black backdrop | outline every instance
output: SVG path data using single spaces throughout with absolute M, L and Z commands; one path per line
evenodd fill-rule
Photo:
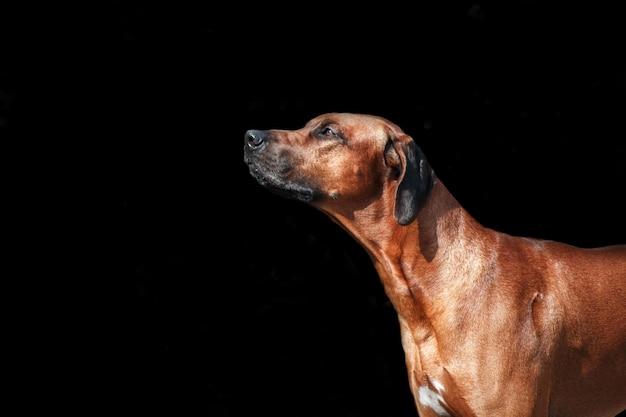
M 428 2 L 415 4 L 347 7 L 321 3 L 286 6 L 232 4 L 213 6 L 200 2 L 110 1 L 76 5 L 52 4 L 14 8 L 2 15 L 4 50 L 0 72 L 0 133 L 5 139 L 8 189 L 17 191 L 5 203 L 14 210 L 17 270 L 7 280 L 20 284 L 5 297 L 16 302 L 9 317 L 18 334 L 7 343 L 20 354 L 14 387 L 25 410 L 40 406 L 88 415 L 104 412 L 176 415 L 238 416 L 267 413 L 277 416 L 413 416 L 396 318 L 362 249 L 334 224 L 312 209 L 268 194 L 252 181 L 242 160 L 243 134 L 249 128 L 297 128 L 322 111 L 370 112 L 389 118 L 414 137 L 452 193 L 482 224 L 507 232 L 589 246 L 626 242 L 624 187 L 626 179 L 626 68 L 622 65 L 624 30 L 616 11 L 597 2 L 578 5 L 543 1 Z

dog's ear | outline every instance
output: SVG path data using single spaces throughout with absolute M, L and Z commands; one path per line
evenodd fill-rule
M 395 198 L 394 215 L 399 224 L 408 225 L 416 218 L 421 206 L 427 199 L 433 186 L 434 174 L 424 154 L 411 137 L 402 133 L 390 139 L 385 150 L 385 164 L 398 170 L 398 185 Z

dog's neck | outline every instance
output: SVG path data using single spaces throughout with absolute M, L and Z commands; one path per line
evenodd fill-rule
M 372 227 L 371 218 L 383 208 L 374 206 L 371 213 L 363 213 L 349 218 L 339 217 L 334 219 L 358 240 L 370 255 L 385 290 L 399 317 L 402 339 L 413 392 L 433 384 L 443 384 L 451 392 L 455 385 L 445 368 L 445 351 L 456 351 L 456 347 L 441 345 L 456 339 L 442 336 L 455 332 L 467 331 L 473 324 L 467 321 L 471 315 L 466 313 L 475 307 L 476 294 L 490 284 L 486 280 L 489 275 L 486 271 L 491 263 L 491 251 L 487 248 L 492 247 L 499 234 L 482 226 L 466 212 L 440 181 L 436 180 L 429 198 L 421 208 L 416 221 L 406 226 L 396 225 L 390 228 L 388 222 L 383 222 L 380 228 Z M 385 209 L 391 210 L 382 218 L 392 215 L 393 205 L 387 200 Z M 459 411 L 468 405 L 448 402 Z M 367 217 L 366 227 L 361 227 L 359 216 Z
M 413 338 L 426 340 L 441 327 L 441 331 L 450 325 L 445 320 L 458 321 L 458 317 L 451 317 L 456 312 L 472 306 L 472 293 L 481 287 L 478 281 L 485 278 L 484 270 L 489 264 L 489 240 L 497 238 L 497 233 L 481 226 L 458 202 L 449 192 L 440 180 L 436 180 L 429 199 L 425 202 L 414 222 L 406 226 L 389 227 L 388 222 L 382 222 L 379 228 L 373 227 L 371 219 L 382 210 L 389 210 L 383 218 L 394 215 L 392 202 L 382 199 L 384 207 L 378 206 L 351 216 L 329 215 L 359 241 L 369 254 L 379 275 L 386 293 L 403 323 L 413 334 Z
M 382 219 L 379 225 L 371 220 L 377 217 L 383 219 L 393 215 L 393 199 L 380 198 L 377 205 L 344 215 L 326 212 L 330 217 L 352 235 L 368 252 L 376 268 L 388 296 L 399 314 L 408 318 L 428 316 L 430 305 L 449 305 L 465 300 L 466 289 L 475 286 L 489 259 L 489 240 L 496 239 L 497 232 L 486 229 L 466 212 L 441 181 L 436 179 L 430 197 L 420 209 L 417 219 L 406 227 L 398 224 L 392 227 Z M 414 308 L 421 308 L 423 312 L 415 313 Z M 453 271 L 446 265 L 455 265 Z M 466 266 L 461 271 L 457 265 Z

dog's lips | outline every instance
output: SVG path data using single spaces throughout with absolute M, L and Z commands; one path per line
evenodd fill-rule
M 272 193 L 285 198 L 293 199 L 305 202 L 312 202 L 316 197 L 316 193 L 314 188 L 306 184 L 301 184 L 291 181 L 285 180 L 284 175 L 292 170 L 288 167 L 284 167 L 276 172 L 275 171 L 260 167 L 258 161 L 254 158 L 250 157 L 245 159 L 251 176 L 262 186 Z

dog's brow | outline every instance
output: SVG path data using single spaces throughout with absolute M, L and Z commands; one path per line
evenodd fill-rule
M 325 119 L 324 119 L 316 126 L 322 126 L 332 124 L 337 124 L 337 122 L 329 118 Z

